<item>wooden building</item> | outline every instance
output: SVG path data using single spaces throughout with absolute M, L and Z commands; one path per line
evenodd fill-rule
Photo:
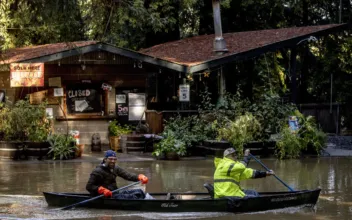
M 299 43 L 308 39 L 312 36 L 317 37 L 348 28 L 345 24 L 328 25 L 233 33 L 223 34 L 228 50 L 220 55 L 213 52 L 214 35 L 199 36 L 159 45 L 138 51 L 134 51 L 116 47 L 105 43 L 94 41 L 88 41 L 51 44 L 12 49 L 2 54 L 0 74 L 0 90 L 4 92 L 11 102 L 22 99 L 29 93 L 32 103 L 40 102 L 43 98 L 47 98 L 50 104 L 48 111 L 55 119 L 54 130 L 76 130 L 80 131 L 81 144 L 90 144 L 92 135 L 96 133 L 100 134 L 103 144 L 108 144 L 108 123 L 115 118 L 122 123 L 130 123 L 137 124 L 141 121 L 146 120 L 150 126 L 152 134 L 162 132 L 162 120 L 175 113 L 193 114 L 197 112 L 198 94 L 204 82 L 214 88 L 218 88 L 218 82 L 222 80 L 226 87 L 226 80 L 222 76 L 231 77 L 232 72 L 222 73 L 222 67 L 234 62 L 251 58 L 270 51 L 275 51 L 281 48 L 290 48 L 294 50 Z M 26 65 L 43 64 L 43 84 L 24 84 L 20 82 L 16 82 L 9 68 L 20 68 L 21 64 Z M 292 74 L 294 74 L 295 62 L 296 57 L 291 53 Z M 292 84 L 293 92 L 296 85 Z

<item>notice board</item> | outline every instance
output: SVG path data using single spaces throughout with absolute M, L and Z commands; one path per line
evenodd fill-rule
M 99 85 L 93 84 L 76 84 L 74 85 L 68 85 L 66 88 L 66 99 L 67 111 L 69 114 L 92 113 L 101 113 L 102 109 L 101 96 L 101 89 Z

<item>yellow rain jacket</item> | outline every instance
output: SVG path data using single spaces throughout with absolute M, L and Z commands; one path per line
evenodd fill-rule
M 214 174 L 214 198 L 220 198 L 226 196 L 232 196 L 241 197 L 241 198 L 245 196 L 245 194 L 240 187 L 240 181 L 243 180 L 253 178 L 255 170 L 251 169 L 252 168 L 247 168 L 245 164 L 239 161 L 235 161 L 225 157 L 223 158 L 215 158 L 214 162 L 216 170 Z

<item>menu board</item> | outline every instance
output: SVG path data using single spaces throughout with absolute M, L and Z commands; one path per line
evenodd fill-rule
M 146 105 L 146 94 L 144 93 L 128 93 L 128 103 L 129 109 L 128 120 L 131 121 L 145 120 L 145 116 L 144 112 L 146 108 L 145 103 Z
M 102 109 L 101 102 L 101 89 L 99 85 L 89 84 L 77 84 L 75 85 L 68 85 L 66 88 L 66 98 L 67 112 L 71 114 L 88 113 L 101 113 Z

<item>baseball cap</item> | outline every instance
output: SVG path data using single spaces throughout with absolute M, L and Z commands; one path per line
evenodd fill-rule
M 231 154 L 237 153 L 236 152 L 234 148 L 228 148 L 224 151 L 223 156 L 225 157 Z
M 108 150 L 107 152 L 106 150 L 105 157 L 105 158 L 112 157 L 116 157 L 116 152 L 112 150 Z

